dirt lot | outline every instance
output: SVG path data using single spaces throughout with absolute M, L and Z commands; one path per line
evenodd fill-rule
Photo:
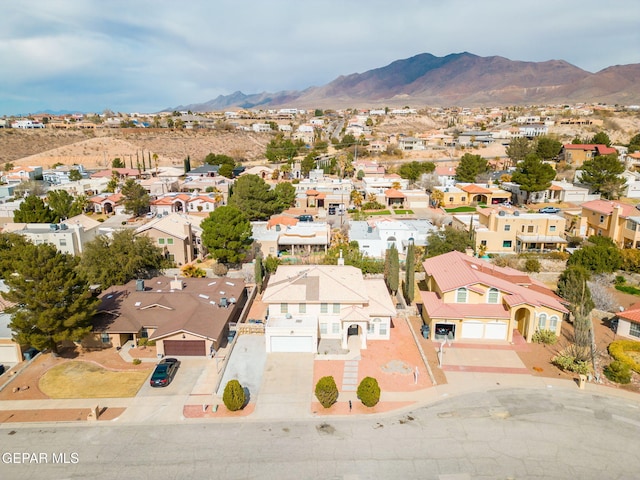
M 144 363 L 137 365 L 125 362 L 114 349 L 106 349 L 100 351 L 88 352 L 68 351 L 64 352 L 58 357 L 54 357 L 49 353 L 38 355 L 27 368 L 22 371 L 16 379 L 0 392 L 0 400 L 36 400 L 49 398 L 39 389 L 39 381 L 43 374 L 51 368 L 71 360 L 91 362 L 109 370 L 120 371 L 132 371 L 147 370 L 151 367 L 149 363 Z M 134 349 L 130 352 L 133 358 L 140 358 L 150 355 L 155 358 L 155 349 L 148 348 L 144 350 Z M 2 378 L 4 382 L 12 378 L 6 373 Z M 12 392 L 17 386 L 20 391 Z M 23 366 L 18 364 L 17 368 Z

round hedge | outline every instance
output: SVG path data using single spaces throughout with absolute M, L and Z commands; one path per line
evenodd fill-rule
M 238 380 L 233 379 L 229 381 L 225 387 L 223 394 L 223 402 L 228 410 L 232 411 L 236 411 L 242 409 L 245 403 L 245 395 L 244 390 L 242 386 Z
M 321 378 L 320 378 L 316 385 L 315 390 L 315 394 L 317 398 L 321 404 L 324 408 L 328 408 L 332 406 L 337 400 L 339 393 L 337 386 L 333 377 L 331 376 L 326 376 Z
M 640 373 L 640 364 L 637 362 L 630 356 L 625 353 L 627 351 L 640 352 L 640 343 L 632 340 L 618 340 L 611 343 L 608 348 L 609 354 L 615 359 L 628 365 L 634 372 Z
M 357 390 L 357 396 L 365 406 L 369 407 L 373 407 L 379 402 L 380 396 L 380 388 L 376 379 L 371 377 L 365 377 L 360 383 Z

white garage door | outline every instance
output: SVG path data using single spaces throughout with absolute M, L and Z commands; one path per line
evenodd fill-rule
M 496 323 L 489 323 L 485 325 L 485 334 L 484 338 L 486 339 L 507 340 L 507 322 L 498 322 Z
M 421 208 L 419 209 L 429 208 L 429 204 L 428 201 L 417 201 L 413 202 L 409 202 L 409 208 L 417 208 L 415 209 Z
M 471 321 L 464 321 L 462 327 L 462 338 L 467 339 L 482 339 L 484 335 L 484 326 L 483 322 Z
M 18 357 L 18 353 L 16 347 L 12 345 L 2 345 L 0 348 L 0 363 L 17 363 L 21 360 Z
M 288 352 L 295 353 L 299 352 L 306 353 L 315 353 L 316 349 L 313 343 L 313 336 L 297 336 L 293 337 L 289 336 L 272 336 L 270 339 L 270 352 Z

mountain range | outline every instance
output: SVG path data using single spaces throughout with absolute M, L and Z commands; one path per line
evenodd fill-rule
M 439 57 L 426 53 L 395 61 L 386 66 L 361 73 L 355 73 L 339 77 L 324 86 L 310 87 L 302 91 L 282 91 L 274 93 L 245 94 L 239 91 L 203 103 L 177 106 L 166 110 L 202 112 L 223 110 L 231 107 L 252 108 L 296 107 L 301 108 L 339 108 L 359 106 L 377 107 L 409 105 L 415 107 L 420 105 L 443 106 L 461 105 L 465 106 L 575 103 L 640 104 L 640 64 L 619 65 L 606 68 L 596 73 L 585 71 L 563 60 L 552 60 L 541 62 L 514 61 L 500 56 L 482 57 L 466 52 Z

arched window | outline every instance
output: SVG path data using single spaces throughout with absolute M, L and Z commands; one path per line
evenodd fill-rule
M 499 297 L 499 290 L 495 288 L 490 288 L 487 295 L 487 303 L 494 304 L 498 303 Z
M 456 302 L 459 303 L 466 303 L 467 301 L 468 292 L 466 288 L 462 287 L 457 289 L 456 296 Z
M 542 331 L 542 330 L 546 329 L 547 317 L 548 316 L 544 313 L 541 313 L 538 318 L 538 330 Z
M 557 331 L 558 317 L 554 315 L 550 317 L 549 330 L 555 333 L 557 333 Z

